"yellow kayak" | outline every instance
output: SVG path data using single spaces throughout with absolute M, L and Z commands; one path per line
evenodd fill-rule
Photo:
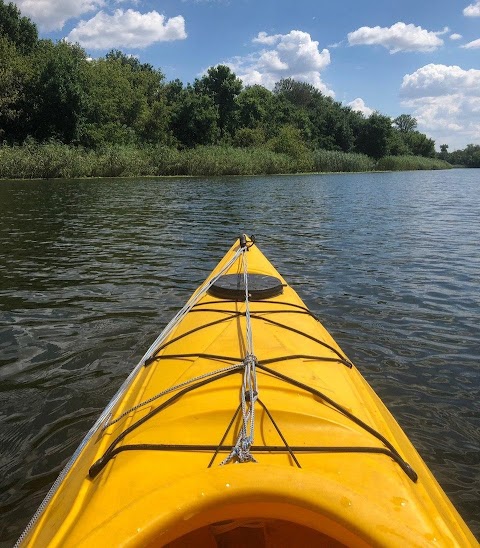
M 100 417 L 57 480 L 16 545 L 78 547 L 129 546 L 209 547 L 366 546 L 478 546 L 477 542 L 398 424 L 339 346 L 262 253 L 253 239 L 242 235 L 153 344 Z

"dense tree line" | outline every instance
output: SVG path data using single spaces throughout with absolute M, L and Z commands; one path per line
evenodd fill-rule
M 466 148 L 462 150 L 457 150 L 450 153 L 448 151 L 448 145 L 444 144 L 440 147 L 441 152 L 438 155 L 439 158 L 448 162 L 453 165 L 463 166 L 473 168 L 480 168 L 480 145 L 468 144 Z
M 14 4 L 0 0 L 0 141 L 10 145 L 33 141 L 42 142 L 52 140 L 96 150 L 109 145 L 131 145 L 160 144 L 185 150 L 201 145 L 226 145 L 243 148 L 260 147 L 299 158 L 308 151 L 323 150 L 365 154 L 375 159 L 387 156 L 418 156 L 435 158 L 434 141 L 417 131 L 415 118 L 404 114 L 393 120 L 377 112 L 367 117 L 325 95 L 309 84 L 288 79 L 280 80 L 272 91 L 258 85 L 246 87 L 227 66 L 221 65 L 212 68 L 202 77 L 187 85 L 178 80 L 167 82 L 161 71 L 119 51 L 112 51 L 102 58 L 90 60 L 81 46 L 39 39 L 36 26 L 21 14 Z

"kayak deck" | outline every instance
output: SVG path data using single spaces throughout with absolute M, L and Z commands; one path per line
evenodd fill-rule
M 399 426 L 342 350 L 250 239 L 234 245 L 180 315 L 150 349 L 123 392 L 79 454 L 24 540 L 30 545 L 75 546 L 119 545 L 126 546 L 236 546 L 248 543 L 255 546 L 329 545 L 376 546 L 473 546 L 476 541 Z

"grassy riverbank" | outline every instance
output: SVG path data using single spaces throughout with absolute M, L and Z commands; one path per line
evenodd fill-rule
M 440 160 L 413 156 L 385 157 L 377 162 L 366 155 L 322 150 L 303 150 L 301 154 L 291 155 L 275 152 L 267 148 L 237 148 L 225 146 L 211 146 L 182 150 L 161 146 L 149 146 L 138 148 L 130 146 L 111 146 L 95 151 L 54 142 L 42 144 L 32 143 L 20 146 L 0 146 L 0 178 L 7 179 L 107 177 L 134 176 L 161 176 L 184 175 L 191 176 L 246 175 L 307 172 L 357 172 L 383 170 L 444 169 L 452 167 L 448 163 Z

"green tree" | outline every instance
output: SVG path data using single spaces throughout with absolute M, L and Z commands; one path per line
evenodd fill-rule
M 272 92 L 260 85 L 254 85 L 245 88 L 236 98 L 237 108 L 237 126 L 240 128 L 246 128 L 253 129 L 267 125 L 270 120 L 270 114 L 273 110 L 273 104 L 274 98 Z
M 416 130 L 417 126 L 417 120 L 413 116 L 406 114 L 402 114 L 394 119 L 393 123 L 400 132 L 405 133 L 411 132 Z
M 261 127 L 254 128 L 244 127 L 237 130 L 234 136 L 233 141 L 234 146 L 243 148 L 254 147 L 258 147 L 264 144 L 266 139 L 265 133 Z
M 343 106 L 342 108 L 343 112 L 346 122 L 345 122 L 349 129 L 350 135 L 350 139 L 348 143 L 349 148 L 341 148 L 345 152 L 354 152 L 356 148 L 356 143 L 357 137 L 360 133 L 361 129 L 363 126 L 365 120 L 365 116 L 361 112 L 352 110 L 351 107 Z
M 24 129 L 28 115 L 27 114 L 25 100 L 25 90 L 29 77 L 29 70 L 26 58 L 18 52 L 16 46 L 5 37 L 0 35 L 0 141 L 5 140 L 11 142 L 18 140 L 23 140 L 25 131 Z
M 176 102 L 173 106 L 170 126 L 173 134 L 180 144 L 186 147 L 193 147 L 197 145 L 206 145 L 215 143 L 218 138 L 219 132 L 218 122 L 219 118 L 218 110 L 213 100 L 210 96 L 198 93 L 192 87 L 188 87 L 179 94 Z
M 289 125 L 297 128 L 301 133 L 302 138 L 305 143 L 313 143 L 318 132 L 319 125 L 317 124 L 318 120 L 312 119 L 312 110 L 315 100 L 322 96 L 320 92 L 310 84 L 297 81 L 291 78 L 287 78 L 281 80 L 275 84 L 273 92 L 276 100 L 276 107 L 271 120 L 274 121 L 275 132 L 285 125 Z
M 164 77 L 163 73 L 159 70 L 154 69 L 151 65 L 138 63 L 139 64 L 129 64 L 131 68 L 129 79 L 137 97 L 136 108 L 136 118 L 131 122 L 139 140 L 142 142 L 157 143 L 165 143 L 168 139 L 168 127 L 170 119 L 170 111 L 165 93 Z
M 282 95 L 273 95 L 273 100 L 269 102 L 266 111 L 267 117 L 264 127 L 267 138 L 270 139 L 276 136 L 282 127 L 286 125 L 295 125 L 293 121 L 295 116 L 299 109 L 296 107 Z
M 105 144 L 127 144 L 135 141 L 135 135 L 131 126 L 132 118 L 138 106 L 129 76 L 131 69 L 118 62 L 104 58 L 100 58 L 89 62 L 85 68 L 85 86 L 87 97 L 85 107 L 85 121 L 82 134 L 82 143 L 88 147 L 97 148 Z
M 463 166 L 468 167 L 480 167 L 480 145 L 468 144 L 466 148 L 453 151 L 449 154 L 449 162 L 455 165 Z
M 314 148 L 329 150 L 341 150 L 345 152 L 353 151 L 355 145 L 355 134 L 354 127 L 360 127 L 363 123 L 363 117 L 358 113 L 353 112 L 349 107 L 344 107 L 339 103 L 330 98 L 319 93 L 314 98 L 308 108 L 308 114 L 312 131 L 311 141 Z
M 355 138 L 352 127 L 350 124 L 350 116 L 337 104 L 332 101 L 332 104 L 323 112 L 321 126 L 321 133 L 318 140 L 320 146 L 317 148 L 323 148 L 329 150 L 340 150 L 345 152 L 349 152 L 353 150 L 355 146 Z
M 463 150 L 455 150 L 450 153 L 449 154 L 448 161 L 453 165 L 461 165 L 466 166 L 465 160 L 464 157 Z
M 79 46 L 60 41 L 54 44 L 51 40 L 42 40 L 31 57 L 33 76 L 28 85 L 27 98 L 31 106 L 31 116 L 29 134 L 40 140 L 56 138 L 64 142 L 69 143 L 78 139 L 82 122 L 82 115 L 84 96 L 84 91 L 82 81 L 82 68 L 86 61 L 85 53 Z
M 138 58 L 131 55 L 128 55 L 117 49 L 113 49 L 105 55 L 105 60 L 112 62 L 116 62 L 124 66 L 129 66 L 132 72 L 149 72 L 153 73 L 157 72 L 151 64 L 145 63 L 141 63 Z
M 171 110 L 168 106 L 164 96 L 160 96 L 145 109 L 135 125 L 135 129 L 139 140 L 142 142 L 156 144 L 154 143 L 170 144 L 171 138 L 171 133 L 169 129 L 171 114 Z
M 268 143 L 268 147 L 273 151 L 277 153 L 285 154 L 297 160 L 307 157 L 309 152 L 307 147 L 298 128 L 289 125 L 285 125 L 280 130 L 277 136 L 271 139 Z
M 373 112 L 364 122 L 357 140 L 357 151 L 363 153 L 373 158 L 378 159 L 389 154 L 389 145 L 393 129 L 391 119 L 377 112 Z
M 82 143 L 91 147 L 97 147 L 107 143 L 122 144 L 145 142 L 166 142 L 168 135 L 168 126 L 170 119 L 170 113 L 164 91 L 163 74 L 148 64 L 142 64 L 136 59 L 114 50 L 103 58 L 87 63 L 84 72 L 85 86 L 87 97 L 85 103 L 85 121 L 82 134 Z
M 177 100 L 184 88 L 182 82 L 178 79 L 168 82 L 165 86 L 163 91 L 165 97 L 168 104 L 173 104 Z
M 461 163 L 466 166 L 471 168 L 476 167 L 480 167 L 480 145 L 468 144 L 466 148 L 462 152 L 461 156 L 462 160 Z
M 212 99 L 218 110 L 218 126 L 220 130 L 220 137 L 223 138 L 229 133 L 233 133 L 235 124 L 236 98 L 240 93 L 242 89 L 242 83 L 231 70 L 227 65 L 218 65 L 208 69 L 207 74 L 200 79 L 195 81 L 194 87 L 196 92 L 209 96 Z
M 445 161 L 449 161 L 449 157 L 448 148 L 449 148 L 448 144 L 444 144 L 440 145 L 440 151 L 437 155 L 439 159 L 441 159 Z
M 319 90 L 309 83 L 297 81 L 291 78 L 281 79 L 281 80 L 275 84 L 273 93 L 277 95 L 282 95 L 293 104 L 298 107 L 305 107 L 309 106 L 316 96 L 320 94 Z
M 283 123 L 289 123 L 301 130 L 304 139 L 311 147 L 329 150 L 341 150 L 347 152 L 353 150 L 355 145 L 355 136 L 351 122 L 357 118 L 350 108 L 344 107 L 330 97 L 324 95 L 316 88 L 309 83 L 297 81 L 291 78 L 281 80 L 275 84 L 274 93 L 278 98 L 286 100 L 292 107 L 287 114 L 287 119 Z
M 480 146 L 477 145 L 471 155 L 469 163 L 467 165 L 469 166 L 467 167 L 478 168 L 480 167 Z
M 348 117 L 342 116 L 334 125 L 333 130 L 333 134 L 335 139 L 335 143 L 338 149 L 344 152 L 349 152 L 353 150 L 355 145 L 355 137 L 352 128 L 348 122 Z
M 36 25 L 30 19 L 22 16 L 20 11 L 16 5 L 12 2 L 6 4 L 4 0 L 0 0 L 0 35 L 5 37 L 16 46 L 17 50 L 22 53 L 30 53 L 38 43 L 38 33 Z
M 418 156 L 431 157 L 431 158 L 435 157 L 435 142 L 424 134 L 417 131 L 411 131 L 403 135 L 405 142 L 409 149 L 411 154 Z
M 390 135 L 388 146 L 388 151 L 389 155 L 398 156 L 403 156 L 412 154 L 410 149 L 406 142 L 404 136 L 405 134 L 397 130 L 393 130 Z

